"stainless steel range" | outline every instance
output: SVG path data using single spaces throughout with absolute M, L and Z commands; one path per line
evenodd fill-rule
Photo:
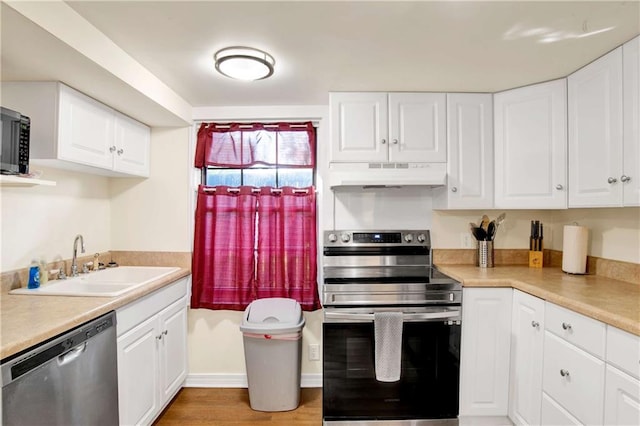
M 416 425 L 425 424 L 457 424 L 458 404 L 462 290 L 460 283 L 441 273 L 432 266 L 430 235 L 428 230 L 363 231 L 342 230 L 324 232 L 323 267 L 323 298 L 324 312 L 323 335 L 323 423 L 332 425 L 365 424 L 375 423 Z M 374 316 L 380 312 L 402 312 L 401 379 L 393 383 L 376 381 L 375 358 Z

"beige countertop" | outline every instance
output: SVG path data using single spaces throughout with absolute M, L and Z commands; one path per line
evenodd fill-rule
M 3 359 L 75 327 L 108 312 L 123 306 L 190 274 L 190 270 L 186 268 L 181 269 L 148 284 L 117 297 L 79 297 L 14 295 L 5 293 L 1 294 L 0 309 L 0 337 L 1 345 L 0 358 Z
M 526 266 L 499 266 L 492 268 L 482 268 L 466 265 L 438 265 L 437 268 L 444 273 L 462 282 L 464 287 L 511 287 L 611 325 L 640 336 L 640 284 L 620 281 L 597 275 L 572 275 L 565 273 L 559 268 L 530 268 Z

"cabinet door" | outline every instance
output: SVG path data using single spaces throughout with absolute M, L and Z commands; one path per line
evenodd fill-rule
M 464 288 L 463 293 L 463 308 L 460 377 L 460 416 L 486 415 L 491 416 L 506 416 L 508 411 L 509 363 L 512 303 L 512 288 Z
M 116 148 L 114 164 L 114 170 L 120 172 L 132 175 L 144 176 L 145 177 L 149 176 L 149 169 L 150 129 L 146 126 L 121 114 L 117 114 L 115 124 L 115 144 Z
M 111 150 L 113 148 L 115 112 L 94 100 L 64 85 L 60 85 L 59 104 L 58 153 L 57 158 L 63 160 L 111 170 L 113 166 L 113 156 Z
M 492 94 L 447 94 L 447 119 L 448 175 L 446 188 L 437 189 L 435 208 L 470 209 L 492 208 L 494 187 L 493 172 L 494 153 L 493 148 L 493 115 Z
M 187 374 L 187 320 L 186 299 L 182 299 L 167 308 L 159 314 L 161 340 L 160 341 L 160 379 L 162 394 L 162 403 L 165 403 L 180 389 Z
M 389 160 L 395 162 L 447 162 L 446 150 L 446 93 L 390 93 L 388 97 L 389 103 Z
M 623 85 L 624 89 L 623 96 L 623 134 L 624 146 L 623 175 L 620 179 L 623 187 L 623 205 L 628 206 L 640 206 L 640 200 L 640 84 L 640 37 L 637 37 L 623 46 Z
M 365 93 L 343 92 L 330 94 L 331 134 L 331 161 L 338 162 L 380 162 L 388 160 L 388 110 L 386 93 Z
M 516 290 L 513 299 L 511 350 L 511 365 L 510 384 L 509 415 L 516 425 L 540 425 L 542 389 L 542 373 L 544 326 L 544 312 L 545 304 L 543 300 Z
M 154 316 L 118 338 L 118 387 L 120 424 L 127 425 L 150 424 L 159 409 L 158 376 L 157 372 L 158 366 L 158 352 L 159 334 L 157 326 L 157 317 Z
M 569 113 L 569 207 L 585 207 L 618 206 L 622 205 L 622 186 L 620 180 L 622 173 L 622 48 L 620 47 L 576 72 L 568 77 Z
M 541 425 L 564 426 L 581 426 L 582 424 L 555 401 L 543 392 L 541 414 Z
M 640 425 L 640 381 L 639 381 L 611 366 L 607 366 L 606 375 L 605 404 L 604 425 Z
M 567 136 L 566 121 L 566 79 L 552 81 L 494 94 L 495 144 L 495 208 L 533 209 L 546 208 L 567 208 L 566 181 Z

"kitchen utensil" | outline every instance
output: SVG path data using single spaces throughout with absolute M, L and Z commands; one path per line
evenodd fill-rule
M 497 229 L 503 222 L 506 216 L 506 212 L 505 214 L 504 212 L 500 214 L 495 220 L 496 228 L 496 232 L 497 230 Z
M 472 228 L 472 233 L 478 242 L 479 241 L 483 241 L 485 240 L 487 235 L 485 230 L 484 229 L 480 227 L 475 227 L 477 228 Z
M 488 241 L 493 241 L 494 239 L 496 229 L 496 225 L 495 221 L 491 221 L 488 226 L 487 228 L 486 239 Z
M 482 216 L 481 225 L 482 228 L 486 231 L 488 227 L 488 225 L 490 221 L 489 217 L 486 214 Z

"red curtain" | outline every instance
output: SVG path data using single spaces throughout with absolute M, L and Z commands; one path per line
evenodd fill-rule
M 287 187 L 281 189 L 244 187 L 232 188 L 221 186 L 210 188 L 200 186 L 198 193 L 198 203 L 196 211 L 191 307 L 196 308 L 243 310 L 254 299 L 270 297 L 288 297 L 297 300 L 305 311 L 321 308 L 317 291 L 316 201 L 314 187 L 299 189 Z
M 200 168 L 211 166 L 236 167 L 247 167 L 259 164 L 278 166 L 310 168 L 315 166 L 315 129 L 310 121 L 306 123 L 277 123 L 273 124 L 251 123 L 232 123 L 228 124 L 212 123 L 202 123 L 199 129 L 195 157 L 195 167 Z
M 279 192 L 266 187 L 261 189 L 258 204 L 258 230 L 256 286 L 257 298 L 276 297 L 284 297 L 296 299 L 304 310 L 313 310 L 321 308 L 317 292 L 317 275 L 316 206 L 315 193 L 313 187 L 302 189 L 284 187 Z
M 194 251 L 192 265 L 192 287 L 191 308 L 243 310 L 255 297 L 254 286 L 255 255 L 254 244 L 257 194 L 249 186 L 232 189 L 222 186 L 216 187 L 213 191 L 200 185 L 198 192 L 194 238 Z

